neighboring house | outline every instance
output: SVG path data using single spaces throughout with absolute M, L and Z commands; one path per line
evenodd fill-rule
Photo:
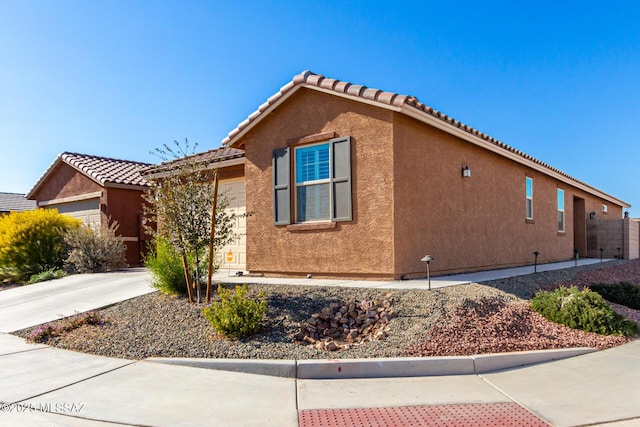
M 245 150 L 246 210 L 252 214 L 247 219 L 247 270 L 256 274 L 295 276 L 311 274 L 317 277 L 402 278 L 425 277 L 424 255 L 432 255 L 431 271 L 440 274 L 533 264 L 535 250 L 539 252 L 538 263 L 572 259 L 576 250 L 580 256 L 588 256 L 587 221 L 591 217 L 622 219 L 622 211 L 630 205 L 419 102 L 416 98 L 331 79 L 306 71 L 296 76 L 228 135 L 222 144 Z M 606 252 L 606 258 L 617 254 Z
M 56 209 L 60 212 L 82 220 L 85 224 L 98 227 L 106 223 L 107 219 L 116 220 L 120 226 L 117 232 L 127 247 L 126 260 L 129 265 L 139 265 L 146 250 L 149 237 L 144 233 L 141 223 L 143 208 L 142 194 L 148 187 L 148 183 L 138 172 L 150 164 L 68 152 L 64 152 L 56 158 L 27 195 L 28 199 L 36 200 L 39 208 Z
M 24 194 L 0 192 L 0 215 L 7 214 L 11 212 L 19 212 L 31 210 L 35 210 L 37 207 L 36 202 L 27 199 Z
M 219 148 L 195 155 L 197 163 L 201 163 L 205 169 L 217 168 L 219 175 L 219 194 L 224 194 L 229 200 L 228 211 L 236 213 L 238 216 L 232 230 L 238 236 L 234 241 L 220 250 L 217 255 L 217 262 L 222 270 L 229 269 L 235 271 L 244 271 L 246 266 L 246 211 L 244 168 L 244 151 L 232 148 Z M 150 180 L 155 179 L 160 179 L 176 167 L 180 160 L 165 162 L 159 165 L 146 168 L 141 171 L 143 177 Z M 231 261 L 226 260 L 228 255 Z

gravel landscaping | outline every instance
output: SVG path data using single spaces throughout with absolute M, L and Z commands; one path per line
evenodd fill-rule
M 640 261 L 615 261 L 572 269 L 541 273 L 478 284 L 464 285 L 431 290 L 385 290 L 327 287 L 267 285 L 249 285 L 250 295 L 265 292 L 269 309 L 259 334 L 243 340 L 228 341 L 218 335 L 201 313 L 202 306 L 191 304 L 184 298 L 170 297 L 157 292 L 123 302 L 99 311 L 106 322 L 102 326 L 86 325 L 60 336 L 51 338 L 47 344 L 62 348 L 107 356 L 134 359 L 153 357 L 261 358 L 272 359 L 354 358 L 448 355 L 462 355 L 509 351 L 589 346 L 607 348 L 627 342 L 627 338 L 586 333 L 551 323 L 530 309 L 526 301 L 539 289 L 551 289 L 561 284 L 585 285 L 596 282 L 614 282 L 625 280 L 640 284 Z M 332 303 L 388 299 L 397 317 L 389 320 L 386 338 L 349 345 L 347 349 L 336 351 L 319 350 L 310 345 L 294 344 L 294 336 L 300 333 L 302 323 Z M 640 322 L 640 312 L 616 305 L 611 306 L 632 320 Z M 29 328 L 15 333 L 25 338 L 34 328 Z

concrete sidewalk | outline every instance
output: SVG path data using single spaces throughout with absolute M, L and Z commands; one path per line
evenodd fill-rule
M 155 291 L 150 285 L 150 274 L 146 269 L 136 268 L 107 273 L 73 275 L 54 280 L 18 287 L 0 292 L 0 332 L 11 332 L 48 322 L 64 317 L 102 307 Z
M 427 279 L 399 280 L 383 281 L 363 280 L 324 279 L 257 277 L 245 275 L 236 277 L 235 271 L 222 268 L 214 276 L 214 280 L 218 282 L 242 284 L 246 283 L 255 284 L 271 284 L 294 285 L 352 287 L 388 289 L 428 289 L 429 284 Z M 502 279 L 525 275 L 534 273 L 534 265 L 527 266 L 445 276 L 431 277 L 431 289 Z M 550 271 L 576 267 L 576 260 L 536 265 L 536 272 Z M 577 261 L 577 265 L 581 266 L 613 261 L 613 259 L 605 259 L 601 261 L 597 259 L 582 259 Z
M 510 425 L 523 425 L 527 421 L 539 421 L 531 425 L 576 426 L 615 422 L 619 425 L 640 425 L 640 387 L 640 343 L 636 341 L 618 348 L 521 368 L 478 374 L 407 377 L 344 379 L 305 379 L 253 374 L 102 357 L 25 343 L 23 339 L 0 333 L 0 425 L 104 426 L 109 425 L 181 426 L 194 425 L 239 426 L 296 426 L 321 425 L 337 413 L 347 416 L 359 410 L 365 413 L 416 410 L 426 412 L 437 410 L 449 417 L 466 408 L 486 411 L 497 408 Z M 465 425 L 489 425 L 477 422 L 483 414 L 472 415 Z M 367 425 L 352 419 L 347 425 Z M 445 419 L 440 425 L 455 425 Z

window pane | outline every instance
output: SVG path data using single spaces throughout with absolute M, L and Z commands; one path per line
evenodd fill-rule
M 558 231 L 564 231 L 564 212 L 560 212 L 559 210 L 558 215 Z
M 296 149 L 296 182 L 298 183 L 325 179 L 329 179 L 329 144 L 320 144 L 322 145 L 317 145 Z
M 330 219 L 330 199 L 329 197 L 330 183 L 324 184 L 308 185 L 297 187 L 297 222 L 324 220 Z
M 526 218 L 531 219 L 533 218 L 532 209 L 532 201 L 531 199 L 527 199 L 526 202 Z
M 558 210 L 564 211 L 564 191 L 560 189 L 559 188 L 557 193 L 558 201 Z
M 531 198 L 533 197 L 532 193 L 532 179 L 527 177 L 526 180 L 526 196 L 527 198 Z

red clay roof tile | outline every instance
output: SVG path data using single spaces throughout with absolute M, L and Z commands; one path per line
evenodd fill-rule
M 151 164 L 145 163 L 76 153 L 64 152 L 59 157 L 61 160 L 75 168 L 104 186 L 108 183 L 139 186 L 148 186 L 149 184 L 140 174 L 141 169 Z
M 402 108 L 407 106 L 441 120 L 450 125 L 491 143 L 504 150 L 517 155 L 577 183 L 598 191 L 593 187 L 561 171 L 498 140 L 450 117 L 420 102 L 416 97 L 378 90 L 364 86 L 325 77 L 306 70 L 296 76 L 263 104 L 245 120 L 229 133 L 227 137 L 223 139 L 222 144 L 225 145 L 229 144 L 249 126 L 255 121 L 259 119 L 263 112 L 278 101 L 289 92 L 297 87 L 316 87 L 330 90 L 339 93 L 343 93 L 351 96 L 375 101 L 382 104 L 391 105 Z M 620 203 L 627 205 L 624 201 Z
M 58 164 L 62 162 L 67 164 L 103 186 L 110 184 L 116 184 L 128 186 L 148 186 L 149 184 L 140 174 L 140 170 L 151 165 L 146 163 L 76 153 L 68 152 L 60 153 L 39 179 L 29 192 L 26 197 L 31 199 L 40 186 L 43 184 Z
M 205 164 L 240 158 L 244 158 L 244 151 L 242 150 L 230 147 L 224 147 L 215 149 L 204 152 L 195 154 L 188 157 L 195 159 L 195 163 L 200 163 Z M 172 170 L 181 163 L 184 159 L 177 159 L 172 161 L 163 162 L 159 165 L 151 165 L 142 169 L 141 172 L 142 176 L 149 177 L 150 175 L 167 171 Z

